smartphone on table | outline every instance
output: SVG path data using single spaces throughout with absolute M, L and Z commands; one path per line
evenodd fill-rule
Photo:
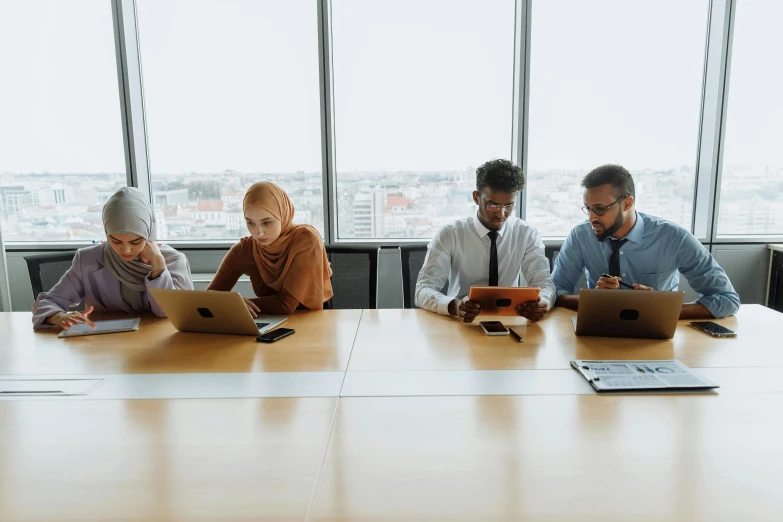
M 271 343 L 290 335 L 296 331 L 294 329 L 284 328 L 277 328 L 261 335 L 256 338 L 257 342 Z
M 499 321 L 482 321 L 478 323 L 487 335 L 509 335 L 509 330 Z
M 716 337 L 736 337 L 736 333 L 734 331 L 716 323 L 711 321 L 696 321 L 694 322 L 690 322 L 689 325 L 710 335 Z

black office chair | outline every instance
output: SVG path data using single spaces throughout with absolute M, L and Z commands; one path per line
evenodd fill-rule
M 331 280 L 334 296 L 326 305 L 326 309 L 374 309 L 377 305 L 378 251 L 378 247 L 348 246 L 326 246 L 326 250 L 333 273 Z
M 554 261 L 556 257 L 559 252 L 559 247 L 556 248 L 551 246 L 545 246 L 545 255 L 549 261 L 550 265 L 550 272 L 554 269 Z
M 413 308 L 417 308 L 414 301 L 415 289 L 419 273 L 423 265 L 427 250 L 427 244 L 410 244 L 400 246 L 402 273 L 403 299 L 403 305 L 405 309 Z
M 70 251 L 64 252 L 40 254 L 25 256 L 24 258 L 27 263 L 34 297 L 36 299 L 39 293 L 51 290 L 72 265 L 76 251 Z
M 769 281 L 768 292 L 768 299 L 767 306 L 779 312 L 783 312 L 783 252 L 777 251 L 773 251 Z

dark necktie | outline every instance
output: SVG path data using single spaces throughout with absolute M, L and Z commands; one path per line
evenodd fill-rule
M 627 238 L 622 240 L 610 240 L 610 244 L 612 248 L 612 253 L 609 261 L 609 265 L 608 272 L 610 276 L 617 277 L 621 277 L 620 258 L 620 248 L 627 242 Z
M 489 277 L 489 286 L 498 286 L 498 260 L 496 239 L 498 235 L 498 231 L 489 231 L 488 235 L 491 241 L 490 252 Z

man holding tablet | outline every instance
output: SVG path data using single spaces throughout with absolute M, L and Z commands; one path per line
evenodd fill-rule
M 476 214 L 445 226 L 429 244 L 426 257 L 416 285 L 415 302 L 417 306 L 444 315 L 458 316 L 465 322 L 471 322 L 482 311 L 478 302 L 467 300 L 471 286 L 495 286 L 518 287 L 522 275 L 528 286 L 541 288 L 538 300 L 525 302 L 516 307 L 516 313 L 532 321 L 539 321 L 554 304 L 555 290 L 541 237 L 536 229 L 512 215 L 518 193 L 524 188 L 525 178 L 520 168 L 506 160 L 498 159 L 486 163 L 477 169 L 476 189 L 473 193 L 473 199 L 478 208 Z M 446 294 L 441 292 L 448 283 Z
M 622 285 L 637 290 L 677 291 L 680 272 L 700 296 L 696 302 L 683 304 L 680 319 L 722 317 L 733 315 L 739 308 L 740 300 L 726 274 L 707 250 L 690 232 L 675 224 L 659 218 L 635 211 L 635 189 L 632 175 L 620 165 L 604 165 L 589 172 L 582 182 L 584 190 L 584 211 L 589 220 L 573 228 L 557 256 L 552 276 L 557 287 L 557 305 L 577 310 L 580 296 L 574 294 L 580 277 L 586 271 L 588 288 L 620 289 Z

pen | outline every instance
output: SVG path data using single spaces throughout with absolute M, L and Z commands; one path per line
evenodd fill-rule
M 630 289 L 631 289 L 635 288 L 633 286 L 622 281 L 619 281 L 619 284 Z M 602 276 L 602 277 L 611 278 L 616 278 L 616 276 L 612 276 L 607 273 L 603 273 Z

